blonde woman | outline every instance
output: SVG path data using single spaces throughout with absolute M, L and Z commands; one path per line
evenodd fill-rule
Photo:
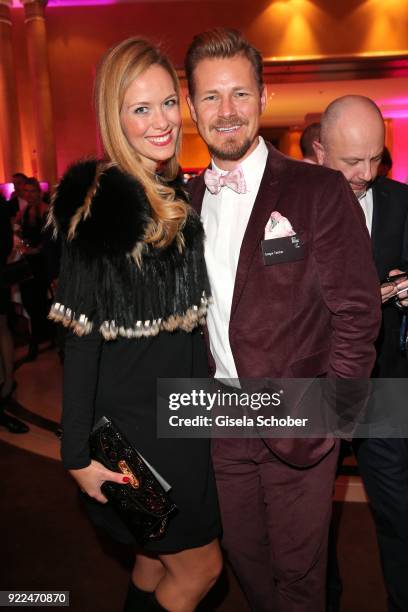
M 51 219 L 62 238 L 62 262 L 56 298 L 50 316 L 71 329 L 65 350 L 62 459 L 82 491 L 91 519 L 121 542 L 135 543 L 130 533 L 108 504 L 99 486 L 107 480 L 125 484 L 123 475 L 109 470 L 90 458 L 88 435 L 101 416 L 109 416 L 137 449 L 172 486 L 172 498 L 178 508 L 162 538 L 148 541 L 137 553 L 125 607 L 126 611 L 158 610 L 193 611 L 220 574 L 222 562 L 217 539 L 220 529 L 217 499 L 207 440 L 156 439 L 156 378 L 207 376 L 206 354 L 199 329 L 204 320 L 209 289 L 203 254 L 203 231 L 199 219 L 189 207 L 181 185 L 177 181 L 178 166 L 176 156 L 180 135 L 179 86 L 175 70 L 159 50 L 140 38 L 130 38 L 110 50 L 101 61 L 96 77 L 95 100 L 97 117 L 106 157 L 103 161 L 86 161 L 72 166 L 60 182 L 52 206 Z

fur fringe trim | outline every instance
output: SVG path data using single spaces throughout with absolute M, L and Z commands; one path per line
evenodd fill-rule
M 80 206 L 72 217 L 69 227 L 67 237 L 68 241 L 72 240 L 75 236 L 77 227 L 81 220 L 85 220 L 91 215 L 91 204 L 99 188 L 101 175 L 108 169 L 114 165 L 111 163 L 102 163 L 102 162 L 96 165 L 94 182 L 89 188 L 82 206 Z
M 152 337 L 157 335 L 161 331 L 173 332 L 179 329 L 190 333 L 196 327 L 205 325 L 206 314 L 208 305 L 213 301 L 204 294 L 203 294 L 200 305 L 194 305 L 187 310 L 183 315 L 172 315 L 165 319 L 159 319 L 151 321 L 137 321 L 133 328 L 118 327 L 114 321 L 104 321 L 100 327 L 99 331 L 105 340 L 114 340 L 120 337 L 129 338 Z M 83 313 L 78 318 L 70 309 L 59 303 L 54 303 L 48 316 L 49 319 L 62 324 L 66 327 L 71 329 L 76 335 L 81 336 L 87 335 L 92 332 L 94 325 Z
M 203 242 L 204 234 L 202 224 L 194 211 L 190 210 L 182 231 L 183 249 L 177 239 L 162 250 L 144 242 L 145 229 L 151 221 L 151 210 L 143 188 L 134 178 L 122 172 L 114 165 L 90 160 L 71 167 L 61 180 L 53 201 L 50 223 L 54 223 L 61 238 L 61 263 L 54 305 L 51 310 L 50 319 L 59 322 L 81 336 L 97 330 L 108 340 L 118 337 L 134 338 L 152 336 L 162 331 L 184 330 L 191 331 L 205 316 L 207 298 L 211 293 L 205 265 Z

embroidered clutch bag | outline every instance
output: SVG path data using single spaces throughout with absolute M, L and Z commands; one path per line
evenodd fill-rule
M 123 485 L 109 481 L 103 483 L 101 490 L 139 543 L 143 543 L 150 539 L 158 539 L 164 535 L 171 515 L 177 510 L 169 495 L 170 486 L 128 441 L 109 418 L 102 417 L 91 432 L 90 441 L 91 457 L 101 463 L 107 468 L 113 471 L 120 472 L 129 477 L 129 484 Z

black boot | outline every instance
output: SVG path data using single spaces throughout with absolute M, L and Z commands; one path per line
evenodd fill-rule
M 153 594 L 150 592 L 144 591 L 140 589 L 130 580 L 128 591 L 124 605 L 123 612 L 149 612 L 151 609 L 151 599 L 150 599 Z

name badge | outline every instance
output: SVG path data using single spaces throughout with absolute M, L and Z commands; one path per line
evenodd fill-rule
M 262 252 L 265 265 L 271 265 L 281 263 L 285 263 L 297 261 L 304 259 L 304 248 L 300 241 L 300 238 L 296 235 L 293 236 L 263 240 L 261 243 Z

